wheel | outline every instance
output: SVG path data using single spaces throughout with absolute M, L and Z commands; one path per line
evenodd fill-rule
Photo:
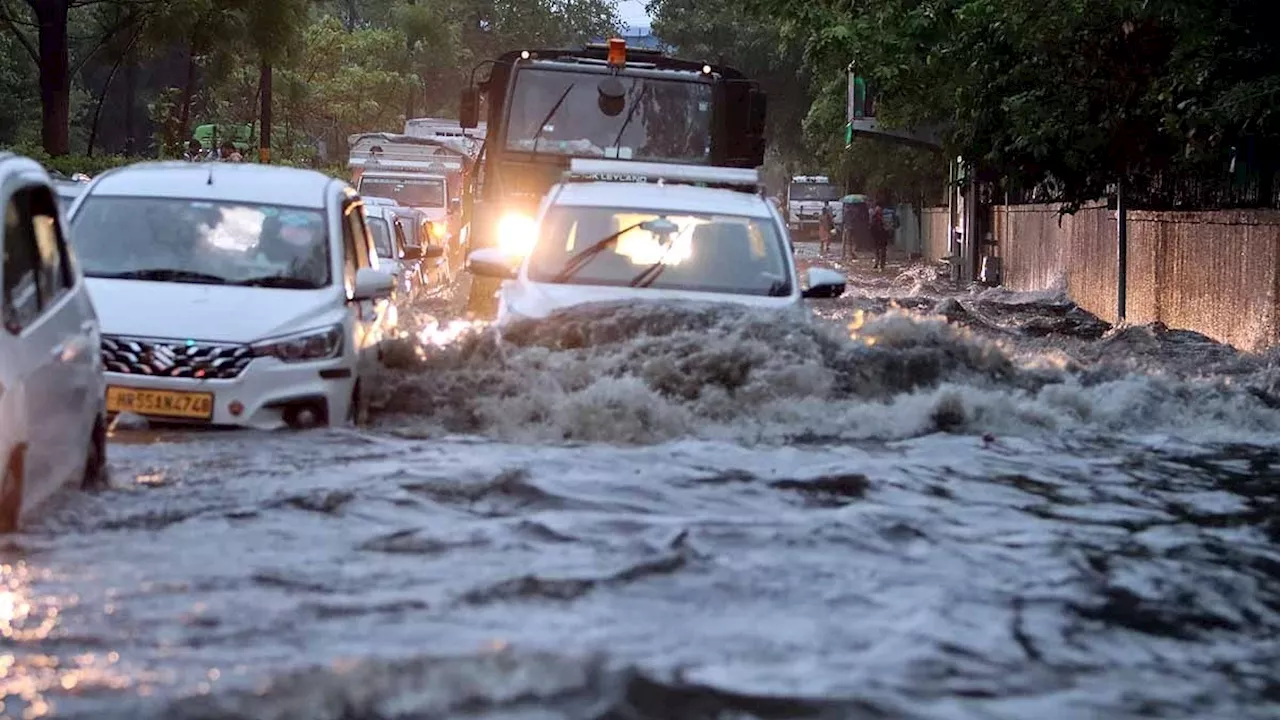
M 91 491 L 109 488 L 109 477 L 107 469 L 107 437 L 105 420 L 100 417 L 95 423 L 86 457 L 85 467 L 82 482 L 82 489 Z
M 20 457 L 14 456 L 6 466 L 3 480 L 0 480 L 0 533 L 14 532 L 18 530 L 23 492 L 22 471 L 22 465 Z

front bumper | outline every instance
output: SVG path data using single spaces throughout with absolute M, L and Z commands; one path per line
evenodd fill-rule
M 241 374 L 233 379 L 202 380 L 115 372 L 105 372 L 107 386 L 140 390 L 199 393 L 212 393 L 212 417 L 208 420 L 167 416 L 143 411 L 137 413 L 157 422 L 274 429 L 294 425 L 301 410 L 311 410 L 316 423 L 340 424 L 349 416 L 357 375 L 357 362 L 353 356 L 313 362 L 287 363 L 271 357 L 259 357 L 252 360 Z M 241 412 L 232 412 L 237 403 Z

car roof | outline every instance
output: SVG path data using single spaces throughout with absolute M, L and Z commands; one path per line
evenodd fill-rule
M 6 151 L 0 151 L 0 171 L 11 172 L 34 171 L 42 175 L 52 185 L 52 179 L 46 168 L 34 160 L 25 156 Z
M 562 184 L 560 192 L 555 197 L 554 204 L 564 206 L 646 209 L 657 209 L 681 212 L 701 213 L 712 212 L 720 214 L 764 218 L 772 217 L 768 203 L 757 194 L 721 188 L 710 188 L 679 184 L 663 184 L 601 181 L 580 183 L 574 182 Z
M 328 195 L 347 185 L 341 181 L 313 170 L 246 163 L 231 163 L 170 161 L 166 162 L 144 162 L 116 169 L 99 176 L 90 187 L 90 195 L 155 197 L 164 198 L 195 198 L 204 200 L 269 204 L 317 209 L 325 208 Z

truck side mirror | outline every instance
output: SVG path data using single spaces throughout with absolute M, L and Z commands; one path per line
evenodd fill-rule
M 465 129 L 477 128 L 478 122 L 479 96 L 477 88 L 473 86 L 464 87 L 461 93 L 459 112 L 459 122 L 461 127 Z

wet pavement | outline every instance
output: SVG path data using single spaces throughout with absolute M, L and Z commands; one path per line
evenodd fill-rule
M 465 289 L 426 302 L 413 342 L 400 345 L 373 398 L 373 427 L 300 433 L 118 432 L 111 448 L 112 490 L 61 497 L 19 534 L 0 539 L 0 714 L 16 717 L 155 718 L 1138 718 L 1275 718 L 1280 713 L 1280 372 L 1275 357 L 1243 356 L 1202 336 L 1155 327 L 1110 328 L 1056 295 L 951 288 L 929 268 L 898 263 L 879 274 L 857 260 L 847 297 L 812 303 L 818 320 L 806 324 L 713 307 L 599 308 L 506 333 L 502 340 L 455 320 Z

